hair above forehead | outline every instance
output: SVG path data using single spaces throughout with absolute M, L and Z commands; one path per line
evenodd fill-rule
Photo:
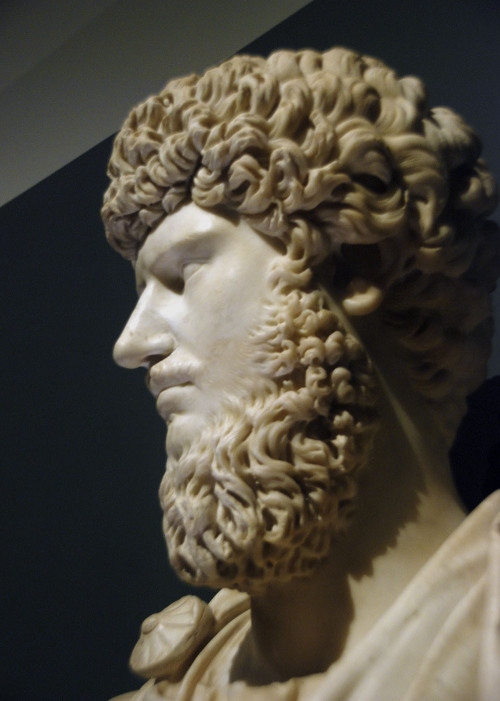
M 190 200 L 208 208 L 220 205 L 245 215 L 256 228 L 269 235 L 286 237 L 292 216 L 307 217 L 327 235 L 333 249 L 342 244 L 373 244 L 411 234 L 421 258 L 436 258 L 436 249 L 452 245 L 448 227 L 440 231 L 441 215 L 453 211 L 476 219 L 491 212 L 495 203 L 495 185 L 480 159 L 480 142 L 471 129 L 455 113 L 443 108 L 428 111 L 423 83 L 414 77 L 400 78 L 380 61 L 343 49 L 333 49 L 322 54 L 312 51 L 277 51 L 267 59 L 238 55 L 203 74 L 170 81 L 159 95 L 150 98 L 131 111 L 115 141 L 108 171 L 111 183 L 105 195 L 102 213 L 109 242 L 127 257 L 134 257 L 147 234 L 182 202 Z
M 480 157 L 480 140 L 458 115 L 445 108 L 428 109 L 424 84 L 416 77 L 399 77 L 382 62 L 338 47 L 329 51 L 277 51 L 268 57 L 236 56 L 200 76 L 194 75 L 169 82 L 160 94 L 149 98 L 132 111 L 116 138 L 108 170 L 111 182 L 105 195 L 102 213 L 109 242 L 127 258 L 134 258 L 145 237 L 167 215 L 188 200 L 208 209 L 220 206 L 243 215 L 254 228 L 267 235 L 279 237 L 309 267 L 332 255 L 332 271 L 345 285 L 354 277 L 362 277 L 382 291 L 381 311 L 402 346 L 414 384 L 434 405 L 449 405 L 450 426 L 463 412 L 464 396 L 476 386 L 483 374 L 491 333 L 489 298 L 498 274 L 498 229 L 486 219 L 496 205 L 496 184 Z

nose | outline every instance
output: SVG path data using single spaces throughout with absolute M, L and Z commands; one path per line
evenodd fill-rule
M 134 369 L 142 366 L 147 368 L 159 359 L 167 356 L 173 351 L 174 345 L 172 335 L 167 326 L 166 321 L 154 308 L 149 299 L 149 295 L 145 289 L 121 334 L 115 344 L 113 351 L 114 362 L 127 369 Z

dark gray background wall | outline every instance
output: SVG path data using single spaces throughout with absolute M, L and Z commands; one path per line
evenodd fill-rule
M 111 348 L 135 300 L 131 269 L 104 242 L 98 211 L 106 184 L 104 171 L 111 144 L 110 137 L 0 208 L 3 359 L 1 369 L 3 408 L 0 429 L 2 440 L 2 533 L 4 577 L 4 639 L 7 643 L 0 697 L 7 700 L 101 700 L 140 685 L 126 670 L 126 661 L 135 642 L 141 620 L 187 591 L 169 570 L 162 539 L 157 489 L 164 466 L 164 429 L 139 373 L 128 373 L 112 365 Z M 245 48 L 250 52 L 266 54 L 279 47 L 325 49 L 339 44 L 381 57 L 400 72 L 420 75 L 427 83 L 432 104 L 447 104 L 463 115 L 484 136 L 486 159 L 500 176 L 500 148 L 497 124 L 500 111 L 500 7 L 485 0 L 423 0 L 414 4 L 391 1 L 375 3 L 370 0 L 316 0 Z M 463 497 L 472 507 L 494 483 L 495 438 L 498 434 L 498 381 L 491 381 L 479 394 L 454 454 Z M 491 375 L 500 372 L 500 356 L 497 345 Z M 63 103 L 60 90 L 42 98 Z

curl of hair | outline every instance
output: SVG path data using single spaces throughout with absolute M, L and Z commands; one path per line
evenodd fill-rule
M 400 78 L 380 61 L 338 48 L 322 53 L 311 51 L 279 51 L 266 58 L 237 56 L 204 73 L 172 81 L 158 94 L 132 110 L 115 141 L 108 171 L 111 181 L 104 199 L 102 213 L 108 239 L 126 258 L 134 258 L 145 237 L 163 218 L 189 199 L 206 208 L 221 206 L 242 214 L 257 231 L 282 240 L 293 258 L 302 261 L 304 270 L 332 256 L 332 285 L 345 285 L 354 277 L 363 277 L 382 291 L 381 317 L 399 340 L 413 385 L 434 406 L 450 438 L 465 409 L 465 396 L 477 386 L 483 376 L 491 335 L 489 299 L 499 272 L 498 227 L 486 219 L 496 205 L 496 185 L 480 156 L 480 141 L 459 116 L 445 108 L 428 109 L 423 83 L 415 77 Z

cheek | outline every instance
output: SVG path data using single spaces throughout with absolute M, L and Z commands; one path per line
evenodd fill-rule
M 250 344 L 250 329 L 254 323 L 247 324 L 247 318 L 240 308 L 233 309 L 226 307 L 221 307 L 211 313 L 207 313 L 191 320 L 190 341 L 197 356 L 213 363 L 222 364 L 222 371 L 226 363 L 228 372 L 235 363 L 237 358 L 246 357 L 246 351 Z
M 186 320 L 190 330 L 190 335 L 203 343 L 204 347 L 223 352 L 226 346 L 239 345 L 248 339 L 249 331 L 254 325 L 262 306 L 264 295 L 260 281 L 252 280 L 252 287 L 245 278 L 234 274 L 230 276 L 221 272 L 219 279 L 215 276 L 210 285 L 205 285 L 203 291 L 193 288 L 186 297 L 186 308 L 189 312 Z

